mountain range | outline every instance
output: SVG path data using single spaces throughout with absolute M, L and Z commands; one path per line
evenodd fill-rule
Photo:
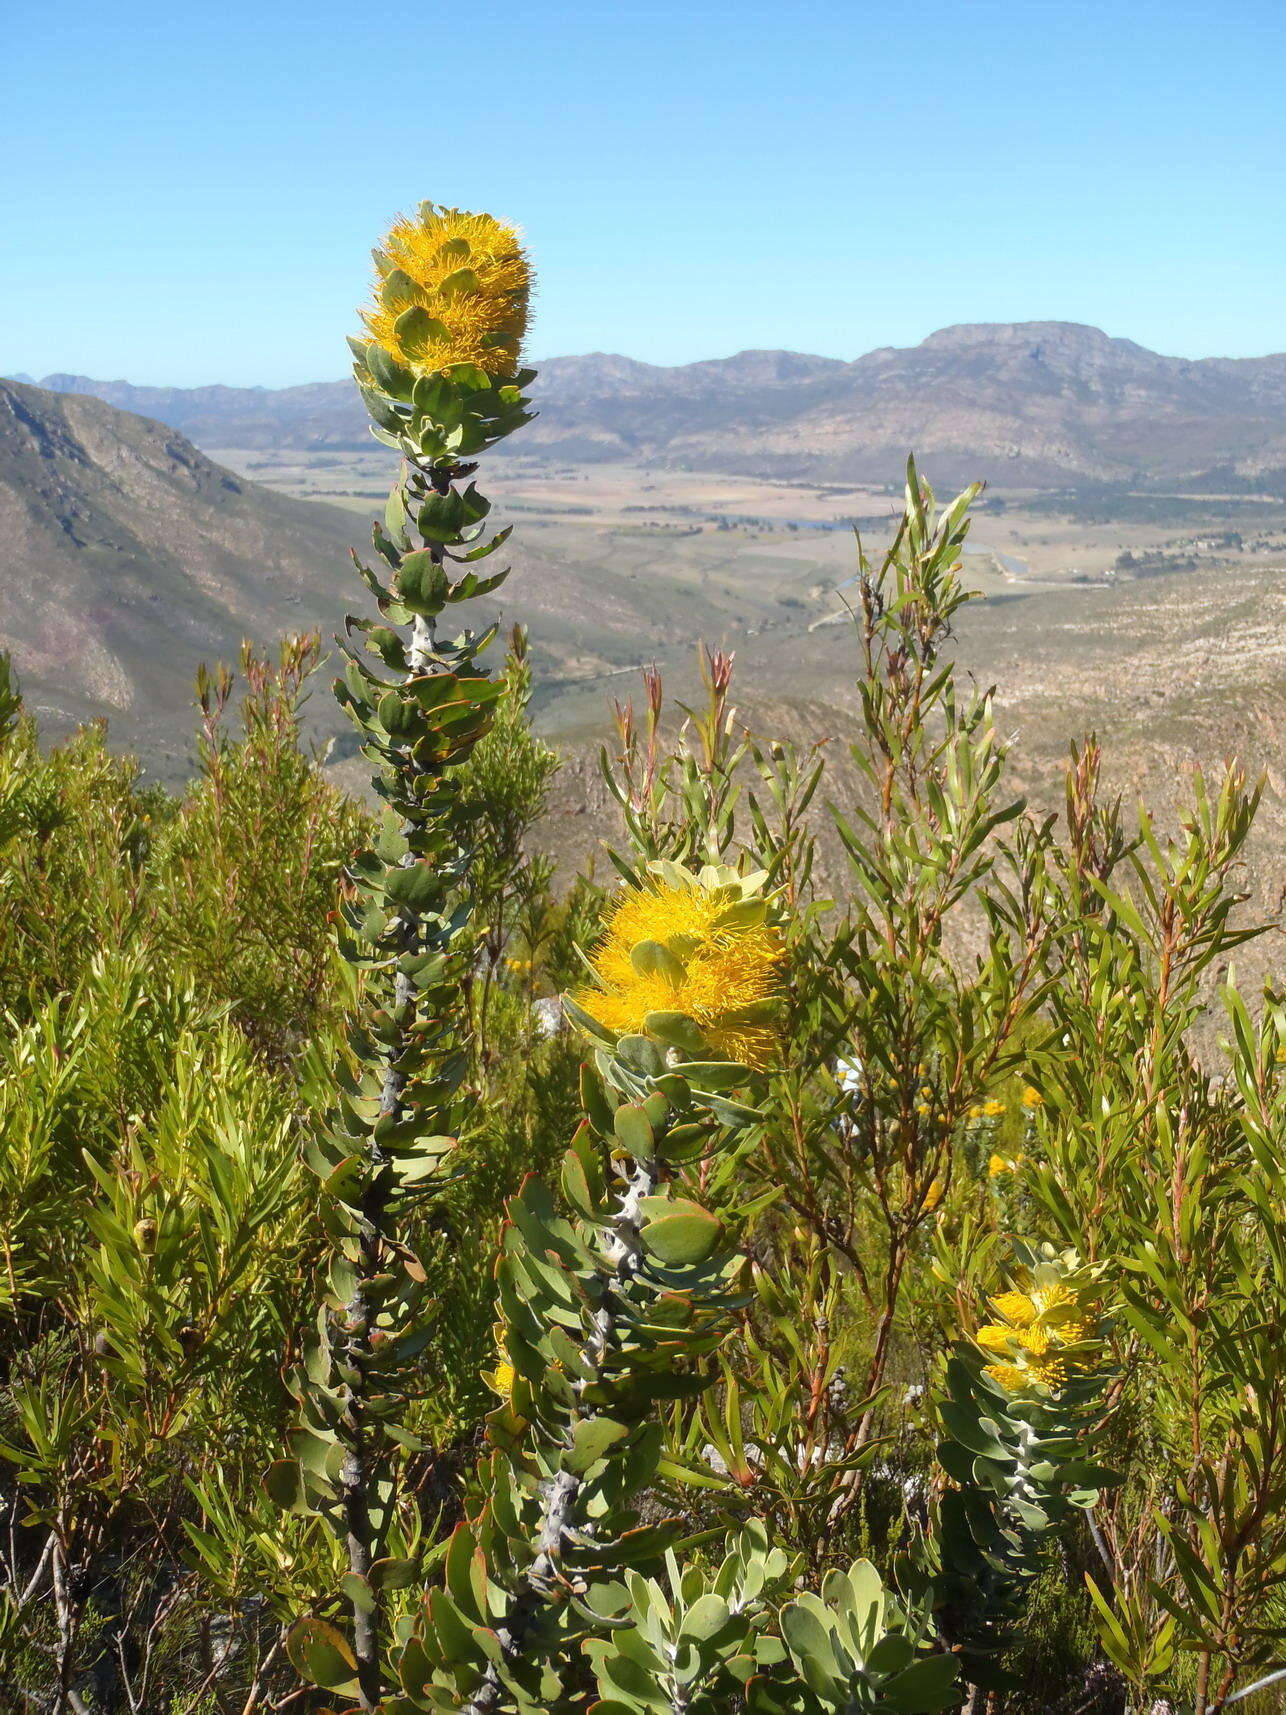
M 785 351 L 749 351 L 727 358 L 665 368 L 603 353 L 549 359 L 541 365 L 535 395 L 540 415 L 521 437 L 521 455 L 562 462 L 613 461 L 784 478 L 879 482 L 897 480 L 907 449 L 913 446 L 942 482 L 964 482 L 984 472 L 999 486 L 1030 487 L 1107 484 L 1286 490 L 1286 354 L 1241 359 L 1168 357 L 1078 323 L 964 324 L 940 330 L 913 348 L 879 348 L 852 362 Z M 350 381 L 322 382 L 283 389 L 143 387 L 58 373 L 40 384 L 59 393 L 84 394 L 163 421 L 206 449 L 296 448 L 310 453 L 370 447 L 364 410 Z

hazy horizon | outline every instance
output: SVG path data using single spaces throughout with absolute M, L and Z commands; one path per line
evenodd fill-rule
M 875 346 L 849 356 L 829 352 L 807 351 L 784 345 L 742 347 L 734 351 L 716 352 L 674 363 L 656 363 L 627 352 L 603 350 L 546 353 L 526 360 L 537 370 L 547 362 L 594 358 L 615 359 L 659 369 L 678 369 L 698 363 L 720 363 L 759 353 L 777 353 L 849 364 L 883 349 L 911 349 L 940 333 L 962 326 L 1015 326 L 1058 325 L 1081 328 L 1152 350 L 1133 336 L 1059 318 L 1028 317 L 1014 322 L 971 323 L 955 322 L 931 329 L 921 340 L 911 342 L 907 347 Z M 106 385 L 121 384 L 141 388 L 195 390 L 216 387 L 278 391 L 294 387 L 329 384 L 347 379 L 342 370 L 328 375 L 314 375 L 300 381 L 273 384 L 260 382 L 230 382 L 218 377 L 189 383 L 124 375 L 97 374 L 60 367 L 37 374 L 22 368 L 2 372 L 5 379 L 38 386 L 52 378 L 65 376 Z M 1235 354 L 1224 351 L 1189 353 L 1157 351 L 1154 355 L 1196 362 L 1208 360 L 1250 361 L 1286 355 L 1286 346 L 1279 350 Z

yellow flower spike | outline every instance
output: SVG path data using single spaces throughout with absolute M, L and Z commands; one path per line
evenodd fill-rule
M 1093 1347 L 1098 1338 L 1097 1321 L 1090 1301 L 1093 1290 L 1092 1280 L 1069 1253 L 1058 1262 L 1044 1261 L 1018 1272 L 1028 1291 L 1012 1290 L 990 1299 L 998 1320 L 980 1327 L 973 1338 L 978 1348 L 1003 1361 L 985 1366 L 986 1373 L 1008 1392 L 1021 1392 L 1036 1386 L 1054 1390 L 1064 1385 L 1071 1374 L 1094 1360 Z
M 920 1207 L 920 1213 L 932 1212 L 940 1205 L 945 1189 L 941 1178 L 935 1178 L 928 1187 Z
M 472 364 L 498 379 L 512 376 L 518 368 L 528 320 L 532 273 L 516 229 L 487 214 L 437 208 L 426 202 L 416 217 L 398 217 L 377 253 L 374 301 L 360 313 L 371 338 L 398 362 L 421 376 L 446 370 L 457 364 Z
M 710 1055 L 761 1069 L 773 1062 L 780 1040 L 770 1014 L 781 998 L 779 967 L 785 951 L 780 936 L 766 919 L 766 902 L 745 891 L 730 870 L 728 882 L 707 871 L 699 878 L 669 865 L 649 886 L 623 891 L 612 912 L 605 933 L 589 961 L 602 990 L 583 990 L 570 997 L 576 1006 L 614 1035 L 645 1034 L 649 1015 L 675 1012 L 693 1021 Z
M 1031 1085 L 1024 1087 L 1022 1098 L 1023 1106 L 1028 1109 L 1035 1109 L 1045 1105 L 1045 1099 L 1041 1092 Z
M 1008 1174 L 1017 1173 L 1026 1158 L 1022 1155 L 1012 1158 L 1007 1158 L 993 1152 L 990 1157 L 988 1164 L 988 1177 L 992 1179 Z

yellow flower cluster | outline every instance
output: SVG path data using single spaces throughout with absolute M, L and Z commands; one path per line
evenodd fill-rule
M 512 1364 L 506 1358 L 497 1360 L 491 1379 L 494 1389 L 503 1398 L 511 1401 L 516 1377 L 516 1373 Z
M 1056 1391 L 1084 1360 L 1083 1348 L 1093 1335 L 1093 1319 L 1081 1293 L 1063 1280 L 1054 1280 L 1032 1285 L 1030 1291 L 1009 1291 L 990 1300 L 999 1321 L 982 1326 L 975 1336 L 977 1346 L 1003 1360 L 986 1366 L 986 1373 L 1010 1393 L 1023 1392 L 1036 1385 Z
M 785 950 L 779 934 L 760 914 L 739 912 L 742 893 L 737 883 L 706 882 L 681 871 L 646 887 L 624 891 L 613 910 L 605 934 L 589 963 L 602 988 L 578 992 L 571 1000 L 614 1035 L 647 1033 L 649 1014 L 678 1013 L 692 1021 L 713 1056 L 761 1069 L 772 1062 L 779 1044 L 771 1013 L 781 997 L 779 967 Z M 660 947 L 667 956 L 657 961 L 639 956 L 647 947 Z
M 984 1103 L 971 1105 L 967 1116 L 972 1120 L 985 1118 L 994 1120 L 1003 1117 L 1006 1111 L 1006 1106 L 1003 1101 L 996 1099 L 990 1099 Z
M 1005 1157 L 994 1151 L 989 1158 L 988 1167 L 988 1177 L 993 1179 L 1008 1174 L 1018 1172 L 1025 1160 L 1025 1156 L 1020 1153 L 1015 1157 Z
M 515 373 L 527 327 L 531 280 L 529 264 L 515 229 L 487 215 L 425 205 L 417 217 L 400 217 L 392 226 L 376 256 L 377 276 L 373 303 L 361 313 L 371 338 L 396 360 L 417 374 L 431 374 L 467 362 L 498 378 Z M 431 323 L 418 329 L 398 320 L 414 307 L 426 313 Z

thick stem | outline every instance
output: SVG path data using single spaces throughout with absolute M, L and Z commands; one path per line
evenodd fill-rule
M 373 1176 L 361 1209 L 360 1259 L 354 1292 L 345 1309 L 345 1365 L 355 1373 L 345 1425 L 349 1438 L 339 1482 L 345 1523 L 346 1547 L 350 1572 L 368 1582 L 380 1535 L 372 1521 L 370 1488 L 374 1472 L 363 1405 L 367 1367 L 373 1350 L 374 1314 L 369 1283 L 384 1270 L 386 1247 L 392 1226 L 389 1187 L 381 1171 L 387 1158 L 373 1138 L 367 1155 Z M 352 1602 L 354 1652 L 362 1709 L 374 1709 L 382 1696 L 381 1652 L 384 1613 L 378 1590 L 371 1605 Z M 380 1116 L 397 1114 L 407 1082 L 398 1046 L 389 1053 L 381 1085 Z M 401 1048 L 415 1019 L 417 993 L 411 978 L 400 970 L 393 981 L 393 1013 L 401 1026 Z M 416 615 L 408 651 L 408 680 L 422 674 L 432 661 L 433 637 L 425 618 Z M 420 950 L 423 924 L 413 912 L 402 911 L 397 946 L 399 955 Z M 409 843 L 416 829 L 409 823 L 402 830 Z M 414 852 L 409 849 L 403 863 L 414 862 Z
M 592 1372 L 580 1384 L 581 1392 L 600 1378 L 616 1340 L 617 1309 L 620 1296 L 643 1258 L 639 1234 L 642 1218 L 641 1201 L 656 1190 L 660 1168 L 654 1159 L 638 1159 L 606 1236 L 606 1253 L 610 1267 L 609 1284 L 593 1317 L 582 1352 Z M 563 1469 L 546 1485 L 537 1539 L 538 1550 L 504 1624 L 496 1628 L 506 1662 L 518 1657 L 546 1600 L 561 1558 L 563 1541 L 571 1527 L 582 1484 L 580 1478 Z M 498 1664 L 489 1662 L 478 1690 L 462 1710 L 460 1715 L 493 1715 L 503 1690 Z M 569 1448 L 576 1424 L 598 1415 L 594 1407 L 586 1407 L 573 1413 L 566 1437 Z

